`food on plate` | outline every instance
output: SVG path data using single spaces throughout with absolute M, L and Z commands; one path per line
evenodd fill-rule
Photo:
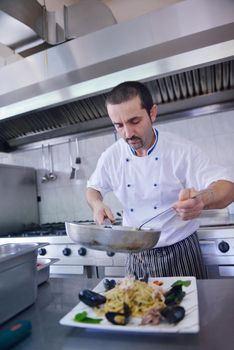
M 110 279 L 104 279 L 103 283 L 106 291 L 113 289 L 116 285 L 116 281 L 114 279 L 108 280 Z
M 181 306 L 176 305 L 174 306 L 169 306 L 161 310 L 161 315 L 170 323 L 177 323 L 184 318 L 185 314 L 185 309 Z
M 123 312 L 118 312 L 108 311 L 105 315 L 108 321 L 115 325 L 126 325 L 129 321 L 130 316 L 131 314 L 131 310 L 127 303 L 123 303 Z
M 124 313 L 124 303 L 128 305 L 131 311 L 131 317 L 141 317 L 150 309 L 154 307 L 160 308 L 164 306 L 164 296 L 162 288 L 143 281 L 137 280 L 133 277 L 127 277 L 117 283 L 116 287 L 110 290 L 105 293 L 106 301 L 101 307 L 95 310 L 99 315 L 105 314 L 108 312 L 117 312 Z
M 86 311 L 83 311 L 83 312 L 76 314 L 74 318 L 75 321 L 85 323 L 96 324 L 100 323 L 103 319 L 99 318 L 98 320 L 98 318 L 94 318 L 88 317 L 88 315 Z
M 87 305 L 93 307 L 103 304 L 106 302 L 106 297 L 93 291 L 86 289 L 79 293 L 79 299 Z
M 182 288 L 190 285 L 191 281 L 185 281 L 179 280 L 174 283 L 169 290 L 164 290 L 161 281 L 149 281 L 139 280 L 132 276 L 128 276 L 128 277 L 118 280 L 114 287 L 113 279 L 112 281 L 111 289 L 108 280 L 104 280 L 105 291 L 103 295 L 89 290 L 80 291 L 79 296 L 80 300 L 87 305 L 92 307 L 98 317 L 105 316 L 108 321 L 115 325 L 127 325 L 131 318 L 140 318 L 140 325 L 156 325 L 163 321 L 170 323 L 175 324 L 182 320 L 185 315 L 185 311 L 183 307 L 179 305 L 186 294 Z M 75 320 L 79 322 L 79 318 Z

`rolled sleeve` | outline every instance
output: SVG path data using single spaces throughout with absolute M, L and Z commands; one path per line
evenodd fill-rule
M 100 192 L 103 197 L 107 194 L 107 193 L 112 191 L 112 188 L 110 178 L 108 172 L 107 172 L 105 152 L 104 152 L 99 159 L 95 170 L 87 182 L 87 188 L 92 188 Z

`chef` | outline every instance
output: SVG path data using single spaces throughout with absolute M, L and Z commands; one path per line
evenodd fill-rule
M 106 194 L 111 191 L 116 195 L 123 207 L 123 226 L 131 226 L 138 227 L 170 206 L 174 208 L 147 223 L 147 227 L 156 227 L 161 229 L 161 236 L 155 248 L 138 253 L 131 253 L 128 259 L 127 272 L 139 276 L 147 274 L 152 277 L 161 276 L 195 276 L 199 278 L 205 278 L 206 274 L 196 231 L 199 226 L 198 217 L 204 209 L 224 208 L 234 201 L 234 184 L 226 169 L 211 163 L 207 156 L 196 146 L 189 141 L 180 138 L 174 134 L 160 131 L 153 127 L 157 114 L 157 108 L 147 87 L 140 82 L 130 81 L 117 85 L 107 96 L 106 105 L 109 116 L 120 137 L 118 141 L 105 150 L 98 161 L 96 169 L 88 181 L 86 196 L 88 203 L 92 209 L 95 222 L 102 225 L 106 218 L 114 223 L 114 216 L 111 210 L 103 201 Z

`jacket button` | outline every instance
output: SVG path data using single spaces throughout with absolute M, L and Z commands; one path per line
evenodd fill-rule
M 128 158 L 126 158 L 126 162 L 129 162 L 130 159 Z
M 157 206 L 154 206 L 155 211 L 157 208 Z
M 132 212 L 135 210 L 132 208 L 129 210 Z
M 158 157 L 155 157 L 156 162 L 158 159 Z
M 158 186 L 156 185 L 158 184 L 154 183 L 154 187 Z
M 131 184 L 127 184 L 127 187 L 131 187 Z

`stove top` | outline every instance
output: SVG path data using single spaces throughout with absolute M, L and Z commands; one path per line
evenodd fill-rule
M 65 222 L 59 222 L 57 223 L 46 223 L 41 225 L 37 225 L 26 228 L 23 230 L 19 232 L 13 232 L 1 234 L 0 232 L 0 237 L 4 238 L 9 237 L 24 237 L 53 236 L 66 236 Z M 78 223 L 93 223 L 93 221 L 91 220 L 83 220 L 79 221 L 75 221 Z

